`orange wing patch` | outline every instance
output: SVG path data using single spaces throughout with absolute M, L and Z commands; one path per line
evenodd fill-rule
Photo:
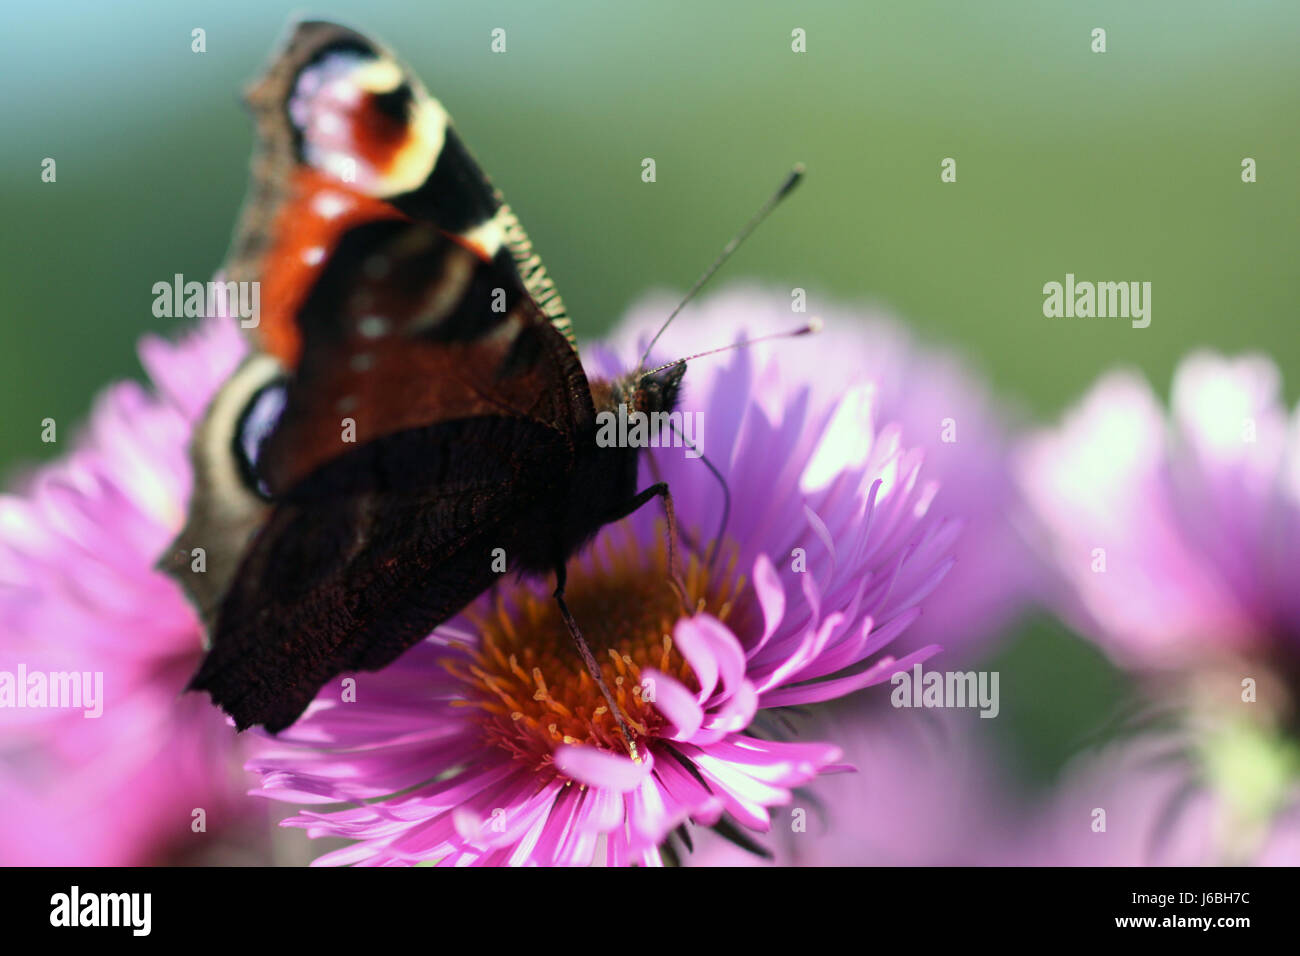
M 325 261 L 345 231 L 359 224 L 384 219 L 404 220 L 408 218 L 389 203 L 361 193 L 335 178 L 310 167 L 302 166 L 294 171 L 287 200 L 280 210 L 272 226 L 273 240 L 263 272 L 261 294 L 262 313 L 256 334 L 261 348 L 276 357 L 287 369 L 296 367 L 302 348 L 302 336 L 295 317 L 305 297 L 320 275 Z
M 367 93 L 359 107 L 350 113 L 351 139 L 357 155 L 383 175 L 389 173 L 403 151 L 416 135 L 409 120 L 397 118 L 379 109 L 377 105 L 379 93 Z

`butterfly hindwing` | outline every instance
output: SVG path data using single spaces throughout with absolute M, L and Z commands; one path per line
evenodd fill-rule
M 250 548 L 219 610 L 212 648 L 190 686 L 208 691 L 241 729 L 258 722 L 274 733 L 295 721 L 327 680 L 341 672 L 382 668 L 427 635 L 430 621 L 446 620 L 495 581 L 495 549 L 500 548 L 513 562 L 547 534 L 544 527 L 535 527 L 538 503 L 557 491 L 567 477 L 565 435 L 526 418 L 482 416 L 408 430 L 378 439 L 324 465 L 280 500 Z

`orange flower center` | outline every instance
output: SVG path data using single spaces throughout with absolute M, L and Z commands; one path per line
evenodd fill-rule
M 499 594 L 492 606 L 469 614 L 482 640 L 467 666 L 463 659 L 445 664 L 468 688 L 462 704 L 475 709 L 487 743 L 504 749 L 537 771 L 550 765 L 557 744 L 587 744 L 626 756 L 629 748 L 605 698 L 589 672 L 549 592 L 519 587 L 507 599 Z M 615 529 L 602 536 L 590 556 L 571 562 L 565 598 L 635 740 L 656 738 L 667 724 L 644 689 L 642 672 L 649 668 L 673 677 L 694 692 L 700 684 L 670 636 L 684 609 L 669 582 L 664 533 L 656 534 L 657 544 L 646 548 L 629 529 Z M 710 569 L 696 556 L 685 557 L 684 581 L 690 606 L 725 621 L 746 615 L 746 578 L 737 574 L 734 548 L 729 559 L 720 556 Z

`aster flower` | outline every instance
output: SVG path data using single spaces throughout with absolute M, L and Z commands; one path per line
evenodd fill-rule
M 1274 663 L 1281 674 L 1300 674 L 1300 595 L 1295 587 L 1295 569 L 1300 563 L 1300 416 L 1289 417 L 1280 400 L 1281 377 L 1270 359 L 1255 355 L 1232 360 L 1201 351 L 1187 358 L 1175 372 L 1171 415 L 1167 416 L 1143 379 L 1129 372 L 1112 373 L 1100 381 L 1058 428 L 1028 437 L 1019 455 L 1021 481 L 1054 562 L 1071 592 L 1062 612 L 1126 666 L 1153 672 L 1187 669 L 1232 656 Z
M 1014 521 L 1022 507 L 1011 463 L 1011 427 L 1019 421 L 1021 412 L 996 398 L 974 368 L 952 351 L 924 343 L 903 325 L 877 308 L 840 306 L 811 298 L 807 308 L 826 320 L 825 331 L 810 345 L 778 339 L 751 347 L 758 363 L 780 358 L 770 370 L 775 380 L 813 381 L 831 393 L 862 385 L 869 387 L 876 421 L 898 425 L 904 445 L 925 451 L 925 474 L 941 487 L 936 505 L 946 515 L 960 516 L 964 529 L 954 548 L 955 564 L 944 582 L 941 600 L 929 601 L 922 616 L 898 641 L 896 652 L 936 643 L 944 647 L 944 661 L 963 664 L 981 655 L 1043 589 L 1040 565 Z M 670 358 L 733 341 L 736 315 L 744 315 L 746 331 L 755 337 L 791 329 L 804 317 L 792 312 L 790 291 L 739 284 L 690 305 L 660 339 L 660 351 Z M 675 304 L 674 295 L 650 295 L 633 308 L 618 335 L 624 343 L 653 331 Z
M 327 685 L 304 716 L 251 762 L 270 797 L 305 804 L 353 804 L 345 809 L 307 809 L 284 824 L 357 841 L 317 862 L 376 864 L 659 864 L 663 842 L 686 822 L 768 830 L 773 806 L 790 802 L 793 789 L 836 767 L 841 753 L 833 743 L 795 742 L 769 732 L 769 709 L 820 703 L 879 683 L 937 650 L 928 646 L 897 660 L 881 654 L 921 614 L 920 603 L 944 577 L 960 524 L 932 512 L 935 485 L 922 476 L 922 453 L 905 449 L 896 426 L 877 427 L 871 388 L 782 382 L 774 362 L 742 351 L 691 368 L 682 408 L 703 415 L 703 450 L 726 478 L 732 495 L 731 521 L 712 564 L 700 557 L 714 544 L 722 492 L 707 468 L 678 449 L 651 450 L 655 470 L 672 488 L 684 538 L 695 543 L 685 571 L 686 591 L 697 612 L 686 617 L 667 583 L 664 523 L 651 507 L 602 532 L 589 552 L 571 563 L 567 598 L 636 736 L 642 762 L 629 759 L 603 699 L 583 667 L 544 584 L 506 587 L 484 597 L 385 670 Z M 637 355 L 592 349 L 586 355 L 589 372 L 608 375 L 630 367 Z
M 1182 363 L 1174 377 L 1172 418 L 1167 416 L 1145 381 L 1135 373 L 1115 372 L 1099 381 L 1059 428 L 1029 437 L 1020 456 L 1026 494 L 1045 530 L 1063 576 L 1072 584 L 1093 628 L 1122 661 L 1160 667 L 1207 646 L 1244 647 L 1297 630 L 1296 601 L 1281 585 L 1275 563 L 1296 519 L 1296 453 L 1280 403 L 1278 371 L 1261 356 L 1232 361 L 1200 352 Z
M 1200 786 L 1210 800 L 1225 802 L 1241 831 L 1230 840 L 1242 844 L 1295 803 L 1297 704 L 1300 699 L 1300 606 L 1294 573 L 1300 559 L 1300 415 L 1289 416 L 1281 401 L 1281 378 L 1273 362 L 1260 355 L 1231 359 L 1200 351 L 1183 360 L 1174 376 L 1170 414 L 1166 414 L 1143 378 L 1121 371 L 1104 377 L 1057 428 L 1027 438 L 1018 465 L 1026 496 L 1064 586 L 1059 610 L 1074 626 L 1138 675 L 1152 702 L 1150 713 L 1173 718 L 1173 736 L 1188 791 Z
M 191 432 L 208 398 L 241 357 L 242 345 L 234 323 L 213 319 L 175 344 L 150 336 L 141 345 L 141 358 L 155 385 L 154 391 L 130 382 L 114 385 L 99 397 L 87 427 L 63 457 L 30 473 L 17 491 L 0 497 L 0 672 L 46 675 L 68 671 L 103 675 L 99 717 L 83 717 L 83 709 L 0 707 L 0 861 L 13 865 L 119 865 L 146 862 L 193 846 L 194 809 L 204 809 L 209 833 L 239 817 L 239 773 L 233 737 L 222 716 L 196 695 L 179 696 L 201 655 L 200 623 L 176 587 L 153 567 L 183 521 L 190 479 L 187 449 Z

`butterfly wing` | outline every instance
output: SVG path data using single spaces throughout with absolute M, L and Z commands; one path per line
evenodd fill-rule
M 594 417 L 585 376 L 574 350 L 535 305 L 514 275 L 434 227 L 419 223 L 380 221 L 356 227 L 344 236 L 296 319 L 305 348 L 289 384 L 283 416 L 261 448 L 258 470 L 272 497 L 285 493 L 319 466 L 357 444 L 430 423 L 486 415 L 528 418 L 570 435 Z
M 590 391 L 576 354 L 562 304 L 517 220 L 465 149 L 442 106 L 388 52 L 362 35 L 332 23 L 298 23 L 263 77 L 247 94 L 259 130 L 250 191 L 224 272 L 227 281 L 258 283 L 260 309 L 251 331 L 252 354 L 213 400 L 192 444 L 196 478 L 188 521 L 163 566 L 185 585 L 208 624 L 211 651 L 193 680 L 245 726 L 262 722 L 274 731 L 292 722 L 328 678 L 346 669 L 382 667 L 487 587 L 493 579 L 491 549 L 549 533 L 529 526 L 572 468 L 574 435 L 594 417 Z
M 383 668 L 488 587 L 497 576 L 492 569 L 494 548 L 513 555 L 519 536 L 544 532 L 527 526 L 538 499 L 556 492 L 563 477 L 556 465 L 565 453 L 564 435 L 528 419 L 486 416 L 408 430 L 374 441 L 326 464 L 279 501 L 252 545 L 219 609 L 212 648 L 190 686 L 204 691 L 243 728 L 260 723 L 273 733 L 293 723 L 329 679 L 342 672 Z
M 261 80 L 246 95 L 257 122 L 258 142 L 252 164 L 252 183 L 226 268 L 229 280 L 261 282 L 261 318 L 253 336 L 256 345 L 292 368 L 301 349 L 294 317 L 340 238 L 354 225 L 379 219 L 404 218 L 433 224 L 457 237 L 516 277 L 547 318 L 573 342 L 565 308 L 521 225 L 464 146 L 442 105 L 386 50 L 363 35 L 331 22 L 309 21 L 296 24 Z
M 273 732 L 293 722 L 329 678 L 345 670 L 382 668 L 492 584 L 494 548 L 513 556 L 551 533 L 538 525 L 539 503 L 562 495 L 573 466 L 575 435 L 594 419 L 589 389 L 576 354 L 511 273 L 425 223 L 379 220 L 346 232 L 296 318 L 302 349 L 296 372 L 285 381 L 278 414 L 246 466 L 269 496 L 268 515 L 251 540 L 215 607 L 211 650 L 190 686 L 208 691 L 242 728 L 260 722 Z M 188 530 L 179 543 L 184 550 L 203 545 Z
M 251 355 L 212 401 L 192 444 L 194 483 L 187 525 L 160 565 L 182 581 L 209 626 L 251 539 L 269 517 L 268 488 L 250 473 L 251 448 L 241 448 L 241 436 L 258 434 L 258 418 L 278 411 L 277 399 L 288 380 L 320 383 L 333 402 L 310 407 L 312 390 L 298 387 L 289 419 L 297 425 L 280 430 L 268 451 L 266 471 L 275 492 L 282 492 L 343 445 L 341 419 L 353 418 L 358 443 L 412 424 L 421 425 L 474 413 L 474 399 L 442 371 L 469 367 L 480 391 L 496 392 L 488 374 L 520 327 L 515 312 L 520 287 L 535 304 L 526 324 L 535 324 L 536 313 L 572 343 L 564 308 L 521 226 L 461 143 L 445 111 L 392 55 L 365 36 L 330 22 L 296 23 L 261 79 L 246 94 L 258 127 L 250 190 L 224 270 L 228 281 L 258 283 L 260 311 L 250 333 Z M 482 296 L 463 296 L 454 342 L 421 350 L 418 364 L 403 365 L 403 336 L 381 337 L 356 355 L 315 351 L 302 369 L 304 328 L 314 325 L 321 337 L 347 335 L 332 316 L 306 304 L 345 240 L 357 227 L 426 224 L 481 260 L 491 260 L 495 273 L 472 264 L 471 282 L 497 275 L 510 300 L 475 312 Z M 463 279 L 470 257 L 436 245 L 433 232 L 412 231 L 412 243 L 425 243 L 425 260 Z M 550 380 L 519 378 L 512 408 L 526 410 Z M 577 356 L 561 356 L 558 377 L 577 390 Z M 521 353 L 543 341 L 534 330 L 513 344 Z M 531 408 L 538 420 L 560 421 L 560 409 Z M 368 333 L 381 326 L 371 320 L 356 330 Z

